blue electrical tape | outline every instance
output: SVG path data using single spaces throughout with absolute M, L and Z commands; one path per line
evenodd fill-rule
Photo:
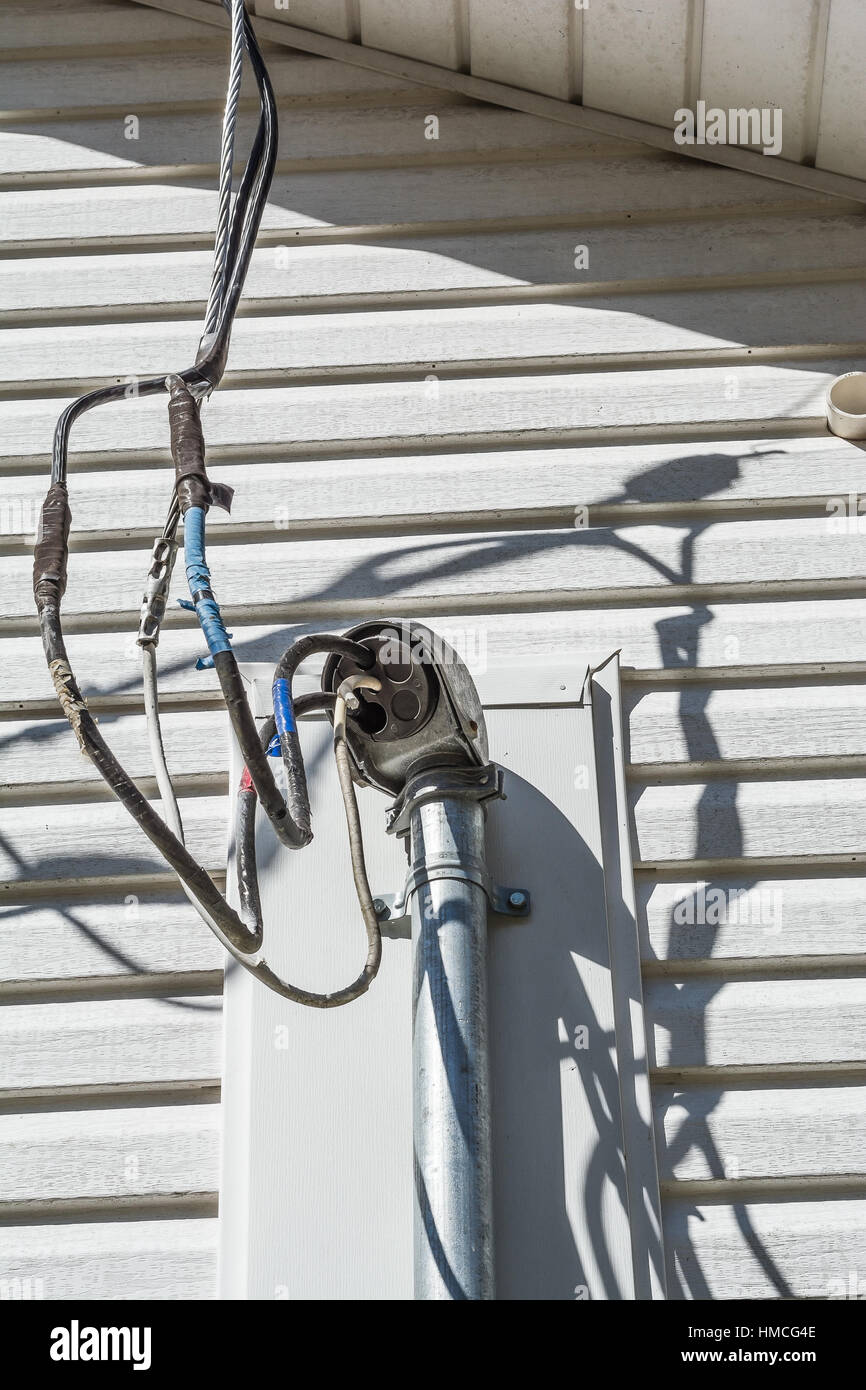
M 205 556 L 205 511 L 199 507 L 190 507 L 184 515 L 184 545 L 186 572 L 192 596 L 201 589 L 210 589 L 210 575 Z
M 278 678 L 273 685 L 273 700 L 276 728 L 279 735 L 295 732 L 296 728 L 291 698 L 289 683 L 285 678 Z
M 186 573 L 197 616 L 211 655 L 231 650 L 230 641 L 222 620 L 218 604 L 213 597 L 196 597 L 204 590 L 210 593 L 211 585 L 210 573 L 205 559 L 205 514 L 202 508 L 190 507 L 184 516 L 184 546 Z

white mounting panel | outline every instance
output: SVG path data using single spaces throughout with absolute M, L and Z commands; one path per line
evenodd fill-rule
M 533 910 L 526 920 L 490 916 L 489 963 L 497 1292 L 498 1299 L 625 1299 L 663 1296 L 661 1244 L 620 733 L 618 661 L 589 676 L 586 664 L 473 671 L 485 707 L 492 758 L 506 769 L 506 799 L 489 805 L 487 862 L 496 881 L 530 889 Z M 399 935 L 385 939 L 382 971 L 366 996 L 345 1008 L 321 1011 L 290 1005 L 230 963 L 226 981 L 226 1039 L 220 1296 L 229 1298 L 402 1299 L 412 1298 L 411 942 Z M 353 979 L 364 956 L 364 934 L 352 886 L 327 719 L 311 718 L 301 723 L 316 839 L 303 853 L 280 850 L 265 821 L 259 827 L 259 867 L 269 960 L 296 983 L 327 990 Z M 398 891 L 406 871 L 405 847 L 384 833 L 385 797 L 368 790 L 359 795 L 373 894 Z M 242 667 L 258 716 L 269 712 L 272 666 Z M 297 693 L 318 685 L 298 678 Z M 241 772 L 236 750 L 232 786 Z

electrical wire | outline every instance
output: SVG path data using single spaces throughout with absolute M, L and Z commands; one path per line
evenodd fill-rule
M 224 285 L 228 259 L 233 166 L 238 108 L 243 74 L 244 34 L 244 0 L 231 0 L 230 14 L 231 24 L 231 44 L 228 86 L 223 121 L 220 160 L 218 210 L 212 281 L 205 316 L 203 339 L 207 339 L 216 329 L 224 297 Z
M 69 430 L 83 412 L 124 394 L 124 388 L 109 387 L 85 394 L 63 412 L 55 432 L 51 483 L 43 506 L 39 539 L 34 551 L 34 593 L 46 657 L 58 698 L 82 747 L 121 802 L 125 805 L 219 929 L 220 939 L 233 953 L 249 951 L 250 944 L 244 924 L 224 900 L 204 870 L 191 857 L 182 842 L 148 804 L 106 744 L 89 713 L 70 664 L 63 637 L 60 609 L 65 590 L 71 517 L 66 482 Z M 276 158 L 277 120 L 272 87 L 249 20 L 244 14 L 244 36 L 259 90 L 262 110 L 257 134 L 234 209 L 230 234 L 234 258 L 214 342 L 196 365 L 180 375 L 201 392 L 212 388 L 222 376 L 232 320 L 272 178 Z M 173 503 L 163 533 L 170 538 L 151 594 L 153 627 L 157 634 L 173 556 L 173 539 L 180 511 Z M 165 389 L 165 377 L 138 383 L 139 394 L 152 394 Z
M 142 645 L 142 671 L 144 704 L 151 760 L 154 767 L 164 816 L 174 834 L 181 843 L 185 842 L 182 820 L 167 763 L 158 711 L 158 685 L 156 644 Z M 189 885 L 181 878 L 181 885 L 186 896 L 210 930 L 220 938 L 223 934 L 220 925 L 205 908 Z
M 355 689 L 382 690 L 379 680 L 365 673 L 360 673 L 342 682 L 338 690 L 334 708 L 333 747 L 346 820 L 353 877 L 357 897 L 367 931 L 368 953 L 364 968 L 354 983 L 342 991 L 346 1003 L 365 992 L 377 974 L 381 961 L 381 928 L 374 904 L 367 874 L 360 817 L 346 736 L 347 704 L 350 698 L 356 708 L 358 703 L 353 694 Z
M 199 353 L 193 366 L 177 373 L 197 398 L 210 393 L 218 384 L 225 370 L 231 330 L 276 165 L 278 134 L 276 103 L 268 72 L 248 16 L 244 13 L 244 40 L 259 92 L 261 108 L 260 121 L 231 217 L 228 254 L 232 270 L 225 280 L 221 310 L 215 333 Z M 93 390 L 76 399 L 62 412 L 55 429 L 52 457 L 51 483 L 66 485 L 69 441 L 72 426 L 86 412 L 100 405 L 128 399 L 129 383 L 119 383 Z M 166 378 L 163 374 L 135 382 L 135 397 L 164 393 Z M 52 523 L 53 508 L 43 515 L 43 527 Z M 56 531 L 48 535 L 49 545 L 60 533 Z
M 292 716 L 292 681 L 299 666 L 312 655 L 335 653 L 348 658 L 363 668 L 368 668 L 374 664 L 374 656 L 370 649 L 359 643 L 336 634 L 309 634 L 298 639 L 289 647 L 280 659 L 275 670 L 273 686 L 274 707 L 279 745 L 285 769 L 287 806 L 294 823 L 305 830 L 310 827 L 310 807 L 302 751 Z
M 223 122 L 220 164 L 219 206 L 211 288 L 199 356 L 206 352 L 227 302 L 227 266 L 235 267 L 233 286 L 243 282 L 261 214 L 260 207 L 269 187 L 276 150 L 276 119 L 267 71 L 258 57 L 253 34 L 246 20 L 243 0 L 222 0 L 230 15 L 232 28 L 229 79 Z M 142 647 L 144 698 L 149 741 L 163 804 L 176 836 L 183 841 L 182 826 L 164 754 L 159 713 L 156 649 L 176 547 L 176 534 L 181 512 L 177 493 L 174 489 L 161 539 L 154 545 L 154 563 L 150 576 L 150 592 L 145 594 L 139 640 Z M 230 205 L 237 113 L 241 84 L 244 46 L 249 50 L 259 87 L 262 113 L 234 206 Z M 214 924 L 185 884 L 187 894 L 213 930 Z M 161 583 L 158 565 L 168 555 Z M 171 379 L 165 378 L 164 386 L 171 391 Z
M 243 920 L 248 932 L 243 951 L 235 941 L 225 940 L 222 929 L 183 880 L 184 890 L 201 918 L 235 959 L 270 988 L 292 1002 L 319 1008 L 339 1007 L 360 997 L 369 988 L 381 964 L 381 931 L 366 873 L 360 818 L 343 735 L 339 743 L 335 731 L 334 747 L 347 821 L 353 876 L 367 933 L 367 956 L 362 971 L 350 985 L 331 993 L 316 993 L 288 983 L 274 972 L 261 952 L 265 936 L 255 863 L 255 791 L 242 777 L 238 795 L 236 845 Z M 165 812 L 178 841 L 184 839 L 182 820 L 168 769 L 158 719 L 148 723 L 151 753 Z M 333 707 L 336 729 L 341 707 L 345 713 L 345 697 L 316 693 L 298 698 L 295 709 L 299 716 Z M 146 710 L 157 702 L 156 654 L 154 645 L 142 649 Z M 265 746 L 276 725 L 272 716 L 262 729 Z M 378 689 L 379 681 L 362 674 L 353 680 Z M 244 852 L 248 856 L 243 867 Z
M 296 1002 L 318 1008 L 338 1007 L 356 1000 L 368 990 L 380 967 L 382 947 L 381 926 L 374 905 L 366 868 L 362 830 L 345 729 L 347 706 L 358 706 L 354 690 L 360 688 L 378 690 L 382 686 L 377 678 L 364 671 L 343 681 L 336 695 L 320 694 L 299 697 L 295 706 L 295 713 L 333 707 L 333 748 L 346 821 L 353 880 L 366 931 L 367 953 L 363 967 L 352 983 L 332 993 L 314 993 L 282 982 L 280 993 Z M 262 915 L 256 863 L 255 840 L 256 794 L 245 768 L 238 788 L 236 824 L 236 848 L 241 914 L 254 931 L 261 922 Z M 265 722 L 260 735 L 262 748 L 268 748 L 276 732 L 277 719 L 273 716 Z
M 154 767 L 168 823 L 153 809 L 107 745 L 87 707 L 66 651 L 60 612 L 67 581 L 68 539 L 71 520 L 67 483 L 69 437 L 74 423 L 86 410 L 127 397 L 127 385 L 103 387 L 79 397 L 63 411 L 55 429 L 50 483 L 42 509 L 39 536 L 34 552 L 34 593 L 44 650 L 57 697 L 79 743 L 110 788 L 178 876 L 196 909 L 227 951 L 266 985 L 290 1000 L 328 1008 L 348 1001 L 366 990 L 378 967 L 381 944 L 365 872 L 354 788 L 348 801 L 343 776 L 349 761 L 343 740 L 337 759 L 350 836 L 353 870 L 367 930 L 368 950 L 364 971 L 348 988 L 330 995 L 315 995 L 289 985 L 272 970 L 262 954 L 263 930 L 261 913 L 239 917 L 184 845 L 183 827 L 166 760 L 159 722 L 156 649 L 175 556 L 177 528 L 182 514 L 196 508 L 203 514 L 219 492 L 206 476 L 198 415 L 200 400 L 217 386 L 225 369 L 231 330 L 273 176 L 277 151 L 277 117 L 273 89 L 248 16 L 243 12 L 243 38 L 259 91 L 261 116 L 225 232 L 218 221 L 214 266 L 223 265 L 216 327 L 203 336 L 194 366 L 172 375 L 148 378 L 136 384 L 137 397 L 170 391 L 169 409 L 177 484 L 161 536 L 155 544 L 143 602 L 139 636 L 143 654 L 143 688 Z M 287 809 L 278 793 L 247 702 L 234 655 L 229 644 L 212 655 L 235 731 L 249 769 L 250 787 L 265 806 L 278 833 L 281 823 L 290 824 Z M 211 602 L 207 620 L 222 626 L 206 568 L 203 523 L 194 602 Z M 235 108 L 236 46 L 233 41 L 226 113 Z M 354 648 L 355 659 L 366 665 L 373 659 L 367 648 L 336 638 L 342 651 Z M 234 36 L 242 7 L 223 0 L 232 15 Z M 224 119 L 223 156 L 230 126 L 233 143 L 234 122 Z M 221 157 L 221 203 L 225 163 Z
M 234 732 L 259 800 L 282 844 L 291 849 L 303 848 L 312 838 L 302 756 L 296 730 L 292 730 L 290 751 L 285 756 L 289 786 L 287 803 L 277 788 L 267 756 L 261 749 L 255 723 L 249 708 L 238 665 L 213 592 L 205 550 L 206 512 L 213 501 L 225 506 L 231 502 L 207 477 L 204 456 L 204 444 L 197 403 L 180 377 L 170 377 L 169 423 L 176 478 L 175 490 L 184 524 L 185 563 L 192 604 L 209 648 L 210 658 L 219 680 Z M 367 648 L 342 638 L 329 636 L 310 650 L 340 650 L 366 666 L 372 664 L 373 656 Z
M 227 303 L 227 265 L 233 267 L 232 283 L 237 298 L 243 283 L 260 218 L 262 202 L 269 188 L 276 154 L 276 116 L 269 79 L 244 12 L 243 0 L 223 0 L 232 22 L 229 87 L 226 100 L 221 147 L 219 208 L 211 287 L 199 357 L 213 344 L 213 333 L 225 309 L 224 334 L 233 316 L 232 302 Z M 242 76 L 243 46 L 249 50 L 259 88 L 262 113 L 233 208 L 230 201 L 237 110 Z M 173 560 L 181 505 L 174 490 L 162 535 L 163 550 L 157 540 L 154 549 L 155 560 L 170 547 L 171 558 L 158 600 L 159 614 L 154 614 L 152 598 L 149 613 L 147 592 L 138 639 L 144 651 L 158 640 Z M 145 689 L 149 691 L 147 719 L 151 745 L 158 762 L 158 749 L 162 747 L 155 659 L 145 663 Z M 163 779 L 170 790 L 170 777 L 162 759 Z M 170 806 L 175 798 L 162 794 L 163 803 Z M 171 391 L 171 378 L 166 378 L 162 385 Z M 184 373 L 180 379 L 189 383 L 192 373 Z M 158 578 L 151 569 L 152 582 Z

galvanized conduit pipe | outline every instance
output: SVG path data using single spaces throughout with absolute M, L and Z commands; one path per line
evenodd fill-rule
M 484 804 L 473 796 L 445 795 L 412 804 L 410 815 L 411 866 L 416 889 L 412 897 L 413 972 L 413 1074 L 415 1174 L 415 1300 L 491 1300 L 494 1296 L 491 1151 L 486 978 L 487 914 Z

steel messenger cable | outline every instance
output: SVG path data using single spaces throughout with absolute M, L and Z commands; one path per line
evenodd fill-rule
M 87 707 L 69 661 L 59 615 L 66 584 L 71 513 L 66 483 L 70 428 L 89 409 L 126 398 L 127 384 L 101 387 L 78 398 L 63 411 L 55 429 L 50 484 L 43 506 L 34 558 L 34 594 L 46 658 L 58 700 L 82 748 L 117 797 L 177 875 L 202 919 L 234 958 L 264 984 L 294 1002 L 321 1008 L 336 1007 L 360 997 L 375 977 L 381 960 L 381 932 L 367 880 L 357 800 L 345 736 L 346 710 L 358 707 L 354 687 L 377 688 L 375 677 L 363 673 L 343 683 L 335 696 L 314 695 L 292 699 L 292 678 L 300 663 L 312 654 L 336 651 L 368 669 L 374 661 L 370 649 L 336 634 L 311 634 L 296 641 L 280 659 L 274 679 L 274 715 L 259 734 L 212 588 L 205 550 L 205 518 L 210 506 L 230 507 L 233 490 L 208 480 L 200 418 L 201 402 L 218 386 L 225 370 L 231 330 L 275 170 L 278 140 L 277 106 L 267 69 L 242 0 L 222 0 L 230 18 L 231 54 L 222 136 L 213 275 L 201 342 L 192 368 L 137 382 L 137 396 L 168 393 L 171 448 L 176 480 L 162 534 L 154 543 L 142 606 L 138 640 L 142 650 L 144 703 L 158 787 L 169 825 L 154 810 L 107 745 Z M 284 981 L 267 963 L 255 857 L 255 812 L 259 802 L 283 846 L 302 849 L 312 838 L 306 778 L 296 722 L 298 715 L 324 709 L 333 713 L 335 758 L 345 811 L 353 876 L 367 936 L 367 957 L 354 982 L 332 993 L 313 993 Z M 190 600 L 211 654 L 196 664 L 214 666 L 245 763 L 237 798 L 239 916 L 185 846 L 182 823 L 166 761 L 159 721 L 156 651 L 175 558 L 177 530 L 182 518 Z M 250 61 L 260 99 L 260 119 L 236 194 L 232 200 L 234 146 L 244 50 Z M 282 797 L 270 767 L 269 752 L 280 751 L 286 771 L 287 801 Z

